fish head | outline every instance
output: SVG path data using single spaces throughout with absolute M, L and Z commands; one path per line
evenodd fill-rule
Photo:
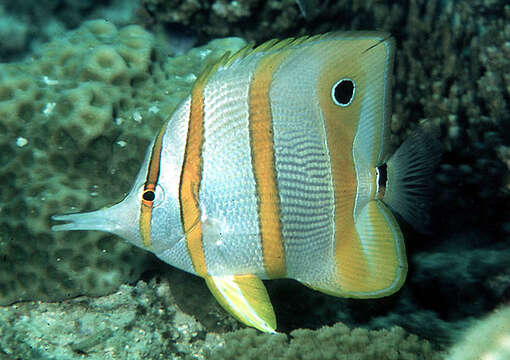
M 172 156 L 161 149 L 162 136 L 158 135 L 152 142 L 132 187 L 127 196 L 120 202 L 112 206 L 89 212 L 52 216 L 53 220 L 65 223 L 52 226 L 52 231 L 94 230 L 112 233 L 137 246 L 153 252 L 153 244 L 164 244 L 168 248 L 182 237 L 178 231 L 174 231 L 173 225 L 180 228 L 180 221 L 178 191 L 172 190 L 178 188 L 180 172 L 175 168 L 173 173 L 164 174 L 173 163 L 171 158 L 161 162 L 164 156 Z M 158 181 L 154 181 L 154 176 L 158 176 Z M 159 167 L 167 167 L 163 169 Z

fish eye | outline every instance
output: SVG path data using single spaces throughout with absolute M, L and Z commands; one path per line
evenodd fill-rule
M 354 98 L 356 90 L 356 86 L 354 80 L 347 78 L 343 78 L 334 84 L 331 91 L 331 96 L 335 104 L 339 106 L 344 107 L 349 106 L 352 102 Z
M 145 190 L 142 196 L 143 200 L 150 202 L 153 202 L 155 198 L 155 194 L 154 191 L 150 190 Z
M 164 192 L 163 188 L 159 185 L 158 184 L 154 190 L 150 188 L 148 189 L 142 189 L 142 193 L 141 198 L 142 198 L 142 202 L 149 206 L 155 207 L 162 203 L 164 199 Z

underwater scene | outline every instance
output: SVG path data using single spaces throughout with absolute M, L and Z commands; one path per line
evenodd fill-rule
M 0 1 L 0 359 L 265 359 L 510 360 L 510 4 L 503 0 L 237 0 L 91 0 Z

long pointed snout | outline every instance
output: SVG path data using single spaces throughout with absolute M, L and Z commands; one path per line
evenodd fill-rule
M 110 208 L 89 212 L 52 216 L 52 220 L 65 222 L 65 224 L 58 224 L 51 227 L 52 231 L 89 230 L 96 230 L 110 232 L 116 232 L 113 230 L 118 229 L 119 225 L 114 222 L 115 218 L 112 219 L 112 208 Z
M 108 208 L 104 208 L 96 211 L 52 216 L 52 220 L 63 222 L 63 224 L 56 224 L 51 227 L 51 230 L 56 231 L 89 230 L 95 230 L 107 232 L 115 234 L 136 245 L 141 247 L 141 239 L 139 229 L 139 208 L 136 196 L 128 196 L 121 202 Z

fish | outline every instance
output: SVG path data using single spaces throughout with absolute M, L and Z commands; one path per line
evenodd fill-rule
M 112 233 L 137 246 L 153 253 L 164 262 L 202 278 L 220 305 L 242 323 L 268 333 L 277 332 L 276 316 L 263 280 L 290 278 L 320 292 L 345 298 L 377 298 L 396 293 L 403 284 L 408 272 L 404 238 L 396 216 L 419 228 L 423 226 L 427 215 L 428 194 L 438 156 L 435 143 L 425 131 L 415 131 L 395 152 L 391 152 L 390 129 L 390 105 L 395 43 L 390 34 L 379 32 L 334 32 L 312 36 L 268 41 L 256 47 L 249 45 L 206 66 L 193 85 L 188 96 L 167 119 L 150 144 L 132 189 L 120 203 L 96 211 L 53 216 L 53 231 L 96 230 Z

